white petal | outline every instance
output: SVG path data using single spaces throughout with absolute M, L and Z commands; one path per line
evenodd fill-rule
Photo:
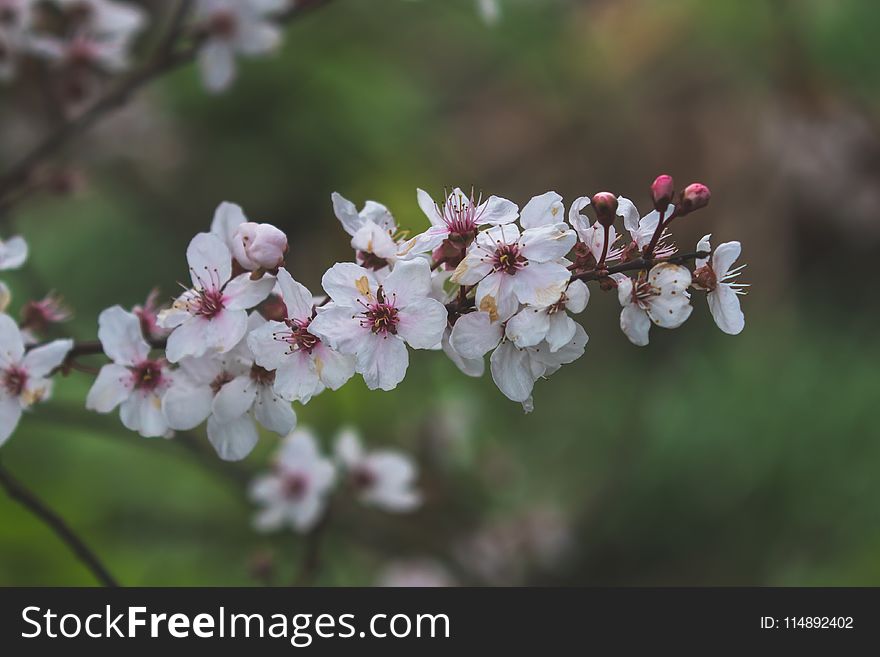
M 452 275 L 450 280 L 455 283 L 462 285 L 473 285 L 478 283 L 493 271 L 493 265 L 485 250 L 475 243 L 470 248 L 464 259 L 457 266 Z
M 511 201 L 493 195 L 486 201 L 480 205 L 477 211 L 477 220 L 479 224 L 486 224 L 497 225 L 508 224 L 516 220 L 519 214 L 519 210 L 517 205 Z
M 520 348 L 535 346 L 544 340 L 550 328 L 550 316 L 545 308 L 526 307 L 511 318 L 507 324 L 505 333 L 507 338 Z
M 16 428 L 22 413 L 22 408 L 18 399 L 8 395 L 0 391 L 0 446 L 2 446 L 10 437 Z
M 511 278 L 513 291 L 519 302 L 540 307 L 546 307 L 557 302 L 565 290 L 570 279 L 570 273 L 564 265 L 550 262 L 533 262 L 521 269 Z
M 277 369 L 274 388 L 278 395 L 289 401 L 298 401 L 306 403 L 316 394 L 322 391 L 323 387 L 321 382 L 312 356 L 304 351 L 298 351 L 287 355 Z
M 625 307 L 633 303 L 632 293 L 634 284 L 632 279 L 627 275 L 620 273 L 615 273 L 610 276 L 617 284 L 618 299 L 621 306 Z
M 585 282 L 578 280 L 570 282 L 565 292 L 566 298 L 566 309 L 573 314 L 577 314 L 581 312 L 585 309 L 590 297 L 589 289 Z
M 220 422 L 231 421 L 247 413 L 254 403 L 256 396 L 256 386 L 247 374 L 236 378 L 222 386 L 213 399 L 212 408 L 213 414 Z
M 412 347 L 418 349 L 432 349 L 441 341 L 443 333 L 447 325 L 447 311 L 444 305 L 434 299 L 424 298 L 410 303 L 399 311 L 398 316 L 397 334 Z
M 359 311 L 352 308 L 333 305 L 319 309 L 317 316 L 309 325 L 309 332 L 317 336 L 331 347 L 346 354 L 352 354 L 356 352 L 359 345 L 369 331 L 361 326 L 359 320 L 354 314 Z
M 700 239 L 695 250 L 705 252 L 711 252 L 711 244 L 710 242 L 711 234 L 707 234 Z M 694 265 L 698 268 L 705 266 L 709 259 L 710 258 L 697 258 Z
M 320 343 L 313 351 L 313 358 L 316 371 L 323 385 L 332 390 L 337 390 L 349 380 L 355 373 L 355 358 L 350 355 L 345 355 L 335 351 L 326 345 Z
M 553 314 L 550 318 L 550 322 L 546 336 L 547 343 L 551 352 L 555 352 L 571 342 L 574 338 L 577 330 L 578 324 L 562 310 Z
M 98 320 L 99 325 L 98 336 L 105 354 L 116 363 L 128 365 L 134 365 L 141 362 L 147 358 L 150 348 L 142 336 L 141 325 L 138 317 L 117 305 L 102 311 Z
M 130 396 L 134 383 L 132 374 L 126 367 L 112 363 L 103 366 L 88 393 L 86 401 L 86 409 L 101 413 L 108 413 Z
M 497 346 L 503 336 L 503 328 L 501 323 L 491 321 L 490 314 L 486 312 L 472 312 L 458 318 L 452 330 L 450 341 L 455 352 L 465 359 L 481 359 L 484 355 Z
M 203 83 L 209 92 L 218 93 L 227 90 L 235 78 L 235 57 L 232 47 L 227 41 L 214 38 L 205 42 L 199 50 L 197 57 Z
M 161 410 L 161 398 L 155 394 L 140 391 L 136 391 L 123 402 L 120 408 L 120 417 L 124 426 L 129 429 L 136 432 L 145 437 L 162 437 L 168 432 L 169 428 L 166 420 Z
M 397 226 L 391 213 L 385 205 L 368 199 L 365 203 L 360 215 L 366 222 L 375 224 L 387 233 L 392 233 L 396 231 Z
M 290 354 L 290 346 L 283 338 L 291 333 L 290 329 L 283 323 L 275 321 L 269 321 L 261 327 L 250 332 L 247 336 L 247 343 L 256 363 L 260 366 L 271 371 L 279 367 Z
M 215 211 L 211 225 L 210 232 L 216 235 L 222 239 L 228 248 L 232 248 L 235 233 L 239 225 L 246 222 L 247 218 L 240 206 L 233 203 L 226 202 L 222 202 Z
M 332 192 L 331 197 L 332 203 L 335 215 L 342 225 L 344 230 L 350 235 L 354 236 L 357 231 L 362 227 L 364 220 L 359 214 L 355 205 L 337 192 Z
M 175 430 L 189 430 L 193 429 L 205 421 L 211 413 L 213 397 L 213 391 L 209 385 L 196 385 L 183 381 L 178 381 L 170 387 L 163 397 L 162 402 L 162 411 L 168 423 L 169 427 Z
M 547 376 L 552 373 L 550 369 L 554 371 L 561 365 L 573 362 L 583 355 L 589 339 L 583 327 L 572 320 L 574 327 L 574 333 L 569 341 L 554 350 L 540 349 L 537 354 L 537 358 L 549 367 L 544 375 Z
M 199 233 L 191 241 L 187 249 L 187 259 L 194 288 L 198 290 L 218 290 L 230 279 L 232 270 L 232 257 L 229 249 L 220 237 L 212 233 Z
M 515 291 L 515 276 L 511 276 L 503 272 L 496 272 L 487 276 L 477 285 L 475 299 L 478 311 L 488 312 L 492 320 L 503 322 L 510 318 L 519 308 L 519 303 Z
M 504 395 L 513 401 L 524 402 L 531 396 L 535 381 L 529 363 L 529 356 L 527 351 L 518 349 L 512 342 L 505 341 L 494 351 L 490 359 L 490 364 L 493 380 Z
M 638 230 L 639 220 L 639 213 L 636 207 L 630 199 L 622 196 L 618 196 L 618 208 L 616 214 L 624 218 L 624 227 L 630 232 Z
M 418 205 L 429 220 L 432 226 L 439 226 L 444 224 L 442 217 L 440 215 L 436 204 L 428 193 L 421 189 L 417 189 L 417 197 Z
M 247 310 L 262 302 L 273 290 L 276 280 L 270 276 L 264 276 L 257 280 L 252 280 L 249 273 L 243 273 L 231 280 L 223 290 L 224 305 L 229 310 Z
M 352 238 L 351 243 L 352 248 L 356 250 L 374 254 L 380 258 L 389 259 L 394 259 L 397 255 L 399 247 L 387 231 L 379 226 L 371 222 L 367 222 L 363 227 L 358 230 Z
M 728 284 L 720 283 L 713 292 L 708 293 L 707 298 L 711 314 L 717 325 L 724 332 L 731 335 L 738 335 L 744 328 L 745 321 L 738 296 Z
M 638 346 L 646 346 L 649 342 L 649 332 L 651 325 L 651 321 L 646 312 L 642 310 L 635 304 L 627 304 L 623 309 L 620 316 L 620 323 L 621 329 L 632 343 Z
M 522 253 L 531 263 L 555 261 L 565 256 L 572 248 L 576 241 L 576 234 L 563 223 L 555 223 L 525 230 L 520 240 L 522 247 Z
M 741 244 L 737 241 L 733 241 L 720 244 L 715 250 L 712 255 L 712 268 L 718 280 L 725 278 L 731 266 L 739 257 L 741 253 Z
M 408 353 L 403 341 L 391 336 L 382 337 L 377 334 L 370 334 L 368 338 L 363 342 L 357 353 L 356 366 L 356 371 L 362 375 L 368 388 L 373 389 L 392 390 L 404 379 L 408 364 Z
M 59 366 L 60 366 L 73 346 L 73 341 L 70 339 L 59 339 L 42 346 L 33 349 L 27 353 L 22 362 L 29 375 L 36 378 L 42 378 L 48 375 Z
M 202 331 L 207 348 L 219 354 L 226 353 L 237 347 L 247 332 L 248 320 L 247 311 L 241 310 L 226 309 L 208 320 L 202 320 Z M 179 331 L 184 327 L 179 327 L 175 332 Z M 198 316 L 195 320 L 201 320 Z
M 373 273 L 353 263 L 336 263 L 322 276 L 322 287 L 338 305 L 361 309 L 359 304 L 372 300 L 378 285 Z
M 483 357 L 475 358 L 465 358 L 458 353 L 452 346 L 450 341 L 451 335 L 451 330 L 447 329 L 444 333 L 441 345 L 442 350 L 461 372 L 470 377 L 481 377 L 485 371 L 485 363 Z
M 247 414 L 232 420 L 221 420 L 213 415 L 208 419 L 207 432 L 208 438 L 221 459 L 227 461 L 238 461 L 244 459 L 255 447 L 259 437 L 253 419 Z
M 346 467 L 350 467 L 356 464 L 363 458 L 364 454 L 359 435 L 354 429 L 347 427 L 340 430 L 335 443 L 335 452 L 336 456 Z
M 584 196 L 576 199 L 570 207 L 568 216 L 569 222 L 578 235 L 581 241 L 585 243 L 589 241 L 586 234 L 590 227 L 590 222 L 588 218 L 579 212 L 590 205 L 590 196 Z
M 431 292 L 431 276 L 430 267 L 427 261 L 423 259 L 409 261 L 398 263 L 382 284 L 386 300 L 392 301 L 397 308 L 405 308 L 408 304 L 425 299 Z
M 414 257 L 420 254 L 433 251 L 449 236 L 449 231 L 445 224 L 440 226 L 433 226 L 423 233 L 417 235 L 404 243 L 400 245 L 396 255 L 401 256 Z
M 0 366 L 7 367 L 11 365 L 17 365 L 21 360 L 24 354 L 25 350 L 24 342 L 19 328 L 13 319 L 5 314 L 0 314 Z
M 283 399 L 273 393 L 271 388 L 262 385 L 254 405 L 254 415 L 257 422 L 267 429 L 281 435 L 286 435 L 296 427 L 297 418 L 290 402 Z
M 532 228 L 548 224 L 555 224 L 564 220 L 564 207 L 562 197 L 557 193 L 553 191 L 549 191 L 541 195 L 533 197 L 522 210 L 520 220 L 521 225 L 526 229 Z
M 28 258 L 28 247 L 26 242 L 21 236 L 15 236 L 5 241 L 0 241 L 0 270 L 7 270 L 16 269 L 22 266 Z

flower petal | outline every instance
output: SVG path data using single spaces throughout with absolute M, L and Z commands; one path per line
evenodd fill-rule
M 4 369 L 12 365 L 17 365 L 21 360 L 24 354 L 25 350 L 24 342 L 19 327 L 13 319 L 5 314 L 0 314 L 0 364 Z
M 121 365 L 112 363 L 103 366 L 88 393 L 86 401 L 86 409 L 100 413 L 109 413 L 130 396 L 135 381 L 129 369 Z
M 266 299 L 273 289 L 275 284 L 275 279 L 270 276 L 264 276 L 257 280 L 252 280 L 249 273 L 243 273 L 229 281 L 223 291 L 224 304 L 227 310 L 246 310 L 252 308 Z
M 430 349 L 436 347 L 440 342 L 447 325 L 447 311 L 444 305 L 434 299 L 422 298 L 408 304 L 405 308 L 400 309 L 398 316 L 397 334 L 411 346 L 416 349 Z
M 520 240 L 522 247 L 522 255 L 528 259 L 532 265 L 535 261 L 540 263 L 558 260 L 566 255 L 576 243 L 576 234 L 563 223 L 555 223 L 528 229 L 524 231 Z
M 430 267 L 427 261 L 423 259 L 419 259 L 398 263 L 392 272 L 387 276 L 382 285 L 386 299 L 393 300 L 394 305 L 399 309 L 405 308 L 409 304 L 426 298 L 431 293 L 431 276 Z M 439 338 L 434 344 L 439 343 Z
M 564 206 L 562 197 L 554 191 L 549 191 L 541 195 L 533 197 L 522 210 L 520 220 L 521 225 L 526 229 L 533 228 L 544 225 L 558 223 L 564 219 Z
M 73 339 L 59 339 L 33 349 L 27 353 L 22 362 L 23 366 L 31 377 L 40 378 L 47 376 L 62 363 L 73 346 Z
M 519 349 L 510 341 L 505 341 L 494 351 L 490 359 L 490 367 L 494 381 L 503 394 L 513 401 L 524 402 L 531 396 L 535 380 L 530 367 L 528 351 Z
M 624 306 L 620 316 L 620 325 L 621 329 L 632 343 L 637 346 L 646 346 L 649 342 L 649 332 L 651 325 L 651 321 L 646 312 L 641 309 L 635 304 L 630 303 Z
M 373 300 L 378 284 L 373 273 L 366 269 L 353 263 L 336 263 L 322 276 L 322 287 L 337 305 L 361 309 L 360 304 Z
M 208 438 L 220 458 L 226 461 L 238 461 L 244 459 L 256 446 L 259 436 L 253 420 L 248 414 L 231 420 L 221 420 L 213 414 L 208 420 L 207 431 Z
M 717 325 L 724 332 L 731 335 L 738 335 L 744 328 L 745 321 L 738 296 L 729 284 L 719 283 L 714 291 L 708 293 L 707 298 L 711 314 Z
M 162 437 L 168 433 L 169 427 L 161 409 L 161 399 L 157 394 L 141 391 L 137 391 L 122 402 L 120 409 L 120 419 L 125 427 L 140 434 L 144 437 Z
M 505 336 L 517 346 L 521 348 L 535 346 L 544 340 L 550 328 L 550 316 L 545 308 L 533 307 L 529 306 L 523 309 L 511 318 L 506 325 Z
M 712 267 L 718 280 L 725 279 L 731 266 L 739 257 L 741 253 L 741 244 L 737 241 L 733 241 L 720 244 L 714 251 L 712 255 Z
M 232 272 L 232 256 L 230 250 L 220 237 L 212 233 L 199 233 L 191 241 L 187 249 L 187 260 L 193 285 L 196 290 L 219 290 L 230 279 Z
M 242 375 L 223 385 L 214 397 L 212 404 L 212 413 L 220 422 L 232 421 L 248 412 L 256 400 L 257 387 L 248 375 Z
M 184 381 L 180 381 L 171 386 L 162 399 L 162 411 L 170 427 L 175 430 L 191 430 L 203 423 L 212 412 L 213 391 L 209 385 L 197 385 Z
M 404 379 L 408 365 L 408 352 L 403 341 L 394 337 L 388 336 L 382 337 L 377 334 L 370 333 L 358 349 L 356 363 L 356 371 L 362 375 L 368 388 L 373 389 L 392 390 Z
M 22 408 L 18 399 L 4 393 L 0 392 L 0 447 L 8 440 L 15 430 L 22 414 Z
M 102 345 L 104 353 L 112 360 L 117 363 L 127 365 L 134 365 L 146 359 L 150 351 L 150 347 L 143 337 L 139 317 L 117 305 L 101 311 L 98 321 L 99 326 L 98 337 Z
M 296 427 L 297 418 L 290 402 L 285 400 L 273 393 L 272 389 L 267 386 L 261 386 L 254 407 L 254 416 L 258 423 L 267 429 L 281 435 L 286 435 Z

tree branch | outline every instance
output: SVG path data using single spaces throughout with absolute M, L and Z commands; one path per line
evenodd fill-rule
M 0 463 L 0 484 L 11 498 L 23 506 L 52 530 L 70 549 L 75 555 L 93 574 L 104 587 L 119 587 L 118 583 L 97 556 L 56 512 L 51 509 L 15 478 Z
M 705 251 L 696 251 L 663 258 L 651 259 L 639 258 L 616 265 L 603 270 L 595 269 L 578 274 L 572 275 L 571 280 L 593 281 L 605 278 L 611 274 L 649 269 L 657 264 L 665 263 L 676 264 L 682 264 L 698 258 L 708 258 L 711 254 Z

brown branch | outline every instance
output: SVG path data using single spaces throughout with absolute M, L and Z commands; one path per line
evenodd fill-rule
M 651 259 L 639 258 L 629 261 L 601 270 L 595 269 L 572 275 L 571 280 L 593 281 L 608 277 L 610 274 L 649 269 L 657 264 L 665 263 L 676 264 L 682 264 L 698 258 L 708 258 L 711 254 L 705 251 L 696 251 L 663 258 Z
M 0 463 L 0 484 L 9 496 L 24 507 L 45 524 L 66 544 L 75 555 L 93 574 L 104 587 L 118 587 L 119 584 L 96 555 L 59 515 L 45 504 L 20 482 L 16 479 Z
M 136 71 L 124 78 L 76 118 L 60 126 L 48 135 L 27 154 L 0 176 L 0 206 L 5 212 L 13 204 L 9 197 L 15 194 L 17 187 L 27 184 L 33 172 L 45 161 L 50 159 L 71 141 L 88 130 L 107 114 L 122 106 L 143 87 L 153 80 L 192 61 L 198 52 L 199 41 L 197 40 L 183 48 L 161 47 L 153 58 Z M 328 4 L 332 0 L 302 0 L 294 7 L 284 12 L 279 19 L 283 24 L 311 11 Z M 172 22 L 172 26 L 178 37 L 186 32 L 176 28 L 176 17 Z

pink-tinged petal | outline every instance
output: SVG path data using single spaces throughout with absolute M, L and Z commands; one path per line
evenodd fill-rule
M 230 250 L 220 237 L 212 233 L 199 233 L 191 241 L 187 249 L 187 259 L 194 288 L 198 290 L 219 290 L 230 279 L 232 271 L 232 256 Z
M 100 413 L 109 413 L 130 396 L 134 385 L 134 379 L 130 370 L 121 365 L 109 364 L 102 367 L 87 396 L 86 403 L 86 409 Z
M 98 320 L 98 337 L 102 345 L 104 353 L 112 360 L 117 363 L 127 365 L 134 365 L 141 362 L 147 358 L 150 348 L 142 335 L 141 324 L 138 317 L 117 305 L 102 311 Z
M 248 316 L 247 311 L 226 309 L 209 320 L 203 320 L 203 333 L 208 349 L 220 354 L 226 353 L 236 348 L 246 334 L 248 323 Z M 179 331 L 184 327 L 180 327 L 174 331 Z M 194 318 L 198 320 L 202 318 Z
M 168 336 L 166 347 L 166 358 L 172 363 L 176 363 L 186 357 L 202 357 L 209 347 L 206 340 L 207 328 L 209 321 L 202 317 L 198 316 L 191 318 L 180 325 Z
M 729 284 L 720 283 L 713 292 L 708 293 L 707 298 L 711 314 L 717 325 L 724 332 L 731 335 L 738 335 L 744 328 L 745 321 L 738 296 Z
M 493 195 L 486 201 L 480 205 L 477 211 L 477 220 L 479 224 L 501 225 L 510 223 L 516 220 L 519 215 L 519 209 L 517 205 L 509 200 Z
M 362 303 L 372 301 L 378 284 L 373 273 L 366 269 L 353 263 L 336 263 L 322 276 L 322 287 L 337 305 L 360 309 Z
M 247 413 L 253 405 L 257 395 L 257 387 L 247 374 L 236 378 L 223 385 L 214 397 L 212 404 L 212 413 L 219 421 L 231 421 Z
M 552 190 L 541 195 L 533 197 L 526 205 L 521 212 L 520 222 L 524 229 L 528 229 L 550 224 L 555 224 L 564 220 L 564 206 L 562 196 Z
M 283 436 L 287 434 L 295 428 L 297 421 L 297 417 L 290 402 L 283 399 L 274 393 L 270 387 L 262 386 L 254 405 L 254 416 L 258 423 L 267 429 Z
M 18 364 L 21 360 L 24 354 L 25 350 L 24 342 L 19 327 L 12 318 L 5 314 L 0 314 L 0 365 L 4 368 Z
M 464 374 L 471 377 L 481 377 L 485 371 L 485 362 L 482 356 L 475 358 L 466 358 L 459 354 L 455 348 L 451 344 L 452 331 L 448 329 L 444 333 L 441 345 L 442 349 L 447 356 L 458 368 Z
M 522 255 L 532 263 L 537 262 L 541 263 L 558 260 L 566 255 L 572 248 L 576 241 L 576 234 L 563 223 L 555 223 L 541 226 L 524 231 L 520 240 L 522 247 Z
M 535 346 L 544 340 L 550 328 L 550 316 L 545 308 L 531 307 L 525 307 L 507 322 L 505 334 L 507 338 L 520 348 Z
M 532 372 L 528 351 L 519 349 L 511 342 L 505 341 L 493 352 L 489 362 L 493 380 L 504 395 L 513 401 L 524 402 L 530 397 L 534 386 L 535 378 Z
M 392 233 L 396 231 L 397 227 L 396 223 L 389 209 L 383 204 L 371 200 L 367 200 L 360 214 L 366 222 L 373 223 L 382 229 L 387 233 Z
M 733 241 L 720 244 L 715 250 L 712 255 L 712 268 L 718 280 L 722 280 L 726 277 L 731 266 L 739 257 L 741 253 L 741 244 L 737 241 Z
M 444 305 L 434 299 L 423 298 L 410 303 L 399 311 L 398 316 L 397 334 L 412 347 L 416 349 L 433 349 L 440 343 L 443 333 L 446 328 L 448 314 Z
M 493 322 L 503 322 L 510 318 L 519 308 L 519 303 L 514 291 L 514 277 L 501 272 L 495 272 L 481 280 L 477 286 L 475 299 L 477 310 L 489 313 Z
M 274 474 L 264 474 L 256 477 L 252 482 L 248 491 L 248 497 L 254 502 L 266 504 L 270 503 L 283 496 L 284 488 L 281 478 Z
M 249 333 L 247 337 L 247 343 L 256 364 L 270 371 L 277 369 L 291 353 L 290 345 L 282 338 L 291 334 L 290 330 L 283 322 L 271 321 Z
M 411 487 L 417 475 L 416 469 L 411 461 L 400 453 L 385 450 L 372 453 L 365 460 L 365 466 L 375 477 L 375 483 L 363 493 L 362 500 L 366 503 L 374 505 L 388 512 L 406 512 L 418 507 L 422 503 L 421 495 Z
M 345 198 L 337 192 L 332 192 L 331 197 L 334 213 L 345 231 L 352 236 L 364 225 L 364 219 L 360 216 L 354 203 Z
M 277 369 L 274 384 L 274 388 L 278 395 L 289 401 L 299 401 L 306 404 L 315 395 L 321 392 L 323 388 L 312 356 L 303 350 L 287 355 Z
M 334 450 L 337 459 L 348 468 L 357 465 L 364 457 L 364 452 L 360 438 L 356 431 L 347 427 L 340 431 L 335 441 Z
M 313 351 L 313 357 L 315 368 L 322 383 L 332 390 L 337 390 L 349 380 L 355 374 L 355 358 L 349 355 L 345 355 L 335 351 L 320 343 Z
M 73 341 L 70 339 L 59 339 L 42 346 L 33 349 L 27 353 L 22 362 L 24 367 L 33 378 L 41 378 L 47 376 L 59 366 L 60 366 L 73 346 Z
M 222 420 L 213 415 L 208 419 L 207 430 L 208 439 L 221 459 L 227 461 L 238 461 L 243 459 L 252 452 L 258 441 L 259 436 L 253 419 L 247 414 L 231 420 Z
M 234 241 L 234 236 L 239 225 L 248 221 L 241 207 L 233 203 L 226 202 L 222 202 L 215 211 L 209 232 L 219 236 L 230 250 Z
M 521 269 L 511 277 L 511 284 L 514 295 L 521 303 L 539 307 L 547 307 L 557 302 L 565 290 L 570 279 L 570 273 L 564 265 L 550 262 L 542 263 L 532 262 L 527 266 Z
M 125 400 L 120 407 L 120 418 L 125 427 L 140 434 L 144 437 L 162 437 L 168 433 L 169 427 L 161 409 L 161 398 L 155 394 L 143 391 L 136 391 Z
M 621 329 L 630 341 L 637 346 L 646 346 L 649 342 L 649 332 L 651 325 L 651 321 L 646 312 L 642 310 L 635 304 L 627 304 L 623 309 L 620 316 L 620 325 Z
M 250 274 L 244 273 L 232 279 L 224 289 L 223 294 L 224 305 L 229 310 L 246 310 L 252 308 L 265 300 L 272 291 L 275 284 L 275 279 L 267 275 L 257 280 L 251 280 Z
M 171 429 L 184 431 L 193 429 L 206 421 L 212 410 L 213 392 L 210 385 L 196 385 L 186 382 L 175 382 L 164 395 L 162 399 L 162 411 Z
M 0 270 L 8 270 L 20 268 L 26 262 L 28 255 L 28 246 L 25 240 L 19 236 L 15 236 L 5 241 L 0 241 Z
M 392 390 L 404 379 L 408 364 L 408 352 L 403 341 L 391 336 L 384 337 L 370 333 L 361 344 L 357 354 L 356 365 L 356 371 L 362 375 L 368 388 L 373 389 Z
M 710 242 L 711 234 L 707 234 L 701 238 L 697 245 L 696 250 L 704 252 L 711 252 L 711 244 Z M 695 262 L 696 269 L 705 266 L 709 260 L 709 258 L 697 258 Z
M 440 215 L 436 204 L 428 193 L 421 189 L 417 189 L 417 197 L 418 205 L 430 222 L 432 226 L 439 226 L 444 225 L 443 219 Z
M 0 447 L 8 440 L 15 430 L 22 414 L 22 408 L 18 399 L 8 395 L 4 392 L 0 392 Z
M 425 299 L 431 292 L 431 276 L 430 267 L 427 261 L 422 259 L 397 263 L 393 271 L 387 276 L 383 283 L 385 298 L 397 308 L 402 309 L 411 303 Z
M 473 312 L 459 317 L 452 329 L 450 341 L 452 347 L 458 355 L 465 359 L 481 359 L 487 353 L 498 345 L 503 335 L 503 327 L 501 322 L 491 320 L 490 314 L 486 312 Z
M 235 64 L 235 55 L 231 45 L 224 39 L 215 38 L 207 40 L 198 51 L 197 60 L 204 86 L 210 93 L 219 93 L 228 89 L 234 80 L 236 71 Z
M 359 320 L 355 315 L 358 311 L 354 308 L 331 305 L 319 309 L 317 316 L 309 325 L 308 331 L 318 337 L 332 348 L 347 354 L 354 354 L 365 335 L 370 333 L 369 329 L 362 327 Z
M 560 311 L 550 316 L 550 321 L 546 337 L 547 344 L 551 352 L 556 352 L 570 343 L 575 337 L 579 325 L 570 317 L 564 312 Z
M 567 288 L 565 293 L 566 299 L 566 309 L 573 314 L 577 314 L 581 312 L 585 309 L 590 297 L 589 289 L 585 282 L 579 280 L 575 280 L 570 283 Z

